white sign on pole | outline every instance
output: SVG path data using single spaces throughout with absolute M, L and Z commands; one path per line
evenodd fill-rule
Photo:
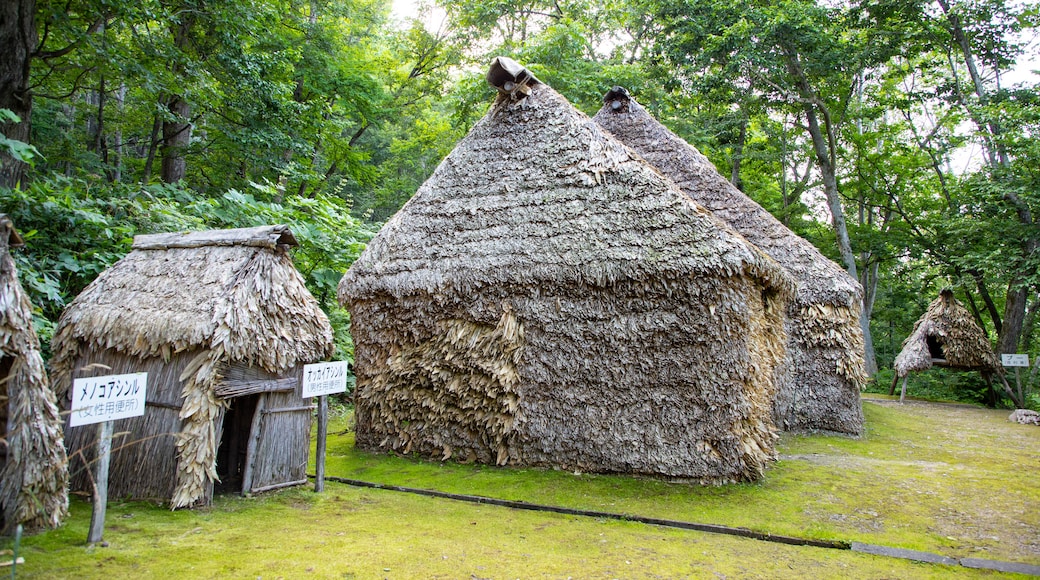
M 78 426 L 144 415 L 145 409 L 145 401 L 147 373 L 134 374 L 114 375 L 75 379 L 73 385 L 72 413 L 70 419 L 70 426 Z
M 1029 367 L 1029 358 L 1028 354 L 1002 354 L 1001 357 L 1003 366 L 1008 367 Z
M 302 388 L 302 397 L 306 398 L 346 392 L 347 361 L 335 361 L 331 362 L 310 364 L 304 366 Z

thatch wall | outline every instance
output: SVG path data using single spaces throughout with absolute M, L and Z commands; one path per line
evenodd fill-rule
M 592 471 L 658 474 L 716 482 L 756 479 L 773 455 L 774 429 L 769 415 L 774 369 L 785 351 L 781 315 L 793 286 L 777 265 L 694 202 L 552 90 L 532 77 L 502 75 L 497 62 L 489 76 L 501 92 L 493 108 L 454 149 L 405 207 L 390 220 L 340 282 L 340 301 L 350 307 L 355 346 L 357 441 L 360 447 L 502 464 L 544 465 Z
M 154 358 L 169 361 L 189 351 L 194 354 L 179 373 L 181 431 L 176 443 L 177 468 L 173 507 L 184 507 L 206 502 L 216 478 L 215 465 L 222 415 L 227 403 L 215 394 L 231 364 L 257 367 L 278 377 L 293 373 L 299 364 L 323 360 L 333 353 L 331 326 L 291 262 L 286 249 L 296 242 L 285 225 L 234 230 L 137 236 L 132 252 L 103 273 L 76 298 L 64 312 L 54 332 L 52 367 L 56 390 L 65 397 L 80 358 L 115 352 L 146 362 Z M 168 427 L 164 419 L 155 429 Z
M 113 425 L 112 453 L 110 463 L 109 496 L 117 498 L 132 498 L 153 501 L 169 501 L 176 489 L 178 460 L 177 443 L 183 422 L 179 416 L 182 406 L 180 375 L 199 351 L 182 352 L 165 361 L 159 357 L 140 358 L 109 349 L 104 351 L 87 351 L 77 359 L 74 368 L 89 370 L 75 374 L 75 378 L 148 372 L 148 382 L 145 415 L 117 420 Z M 96 425 L 86 425 L 67 429 L 66 444 L 69 451 L 72 490 L 88 494 L 93 490 L 98 430 Z M 208 502 L 211 493 L 205 493 L 202 502 Z
M 943 366 L 965 370 L 975 370 L 994 375 L 1002 375 L 1004 371 L 985 332 L 978 326 L 971 314 L 954 296 L 952 290 L 944 289 L 938 298 L 929 305 L 926 311 L 916 323 L 912 332 L 904 341 L 900 352 L 894 362 L 894 368 L 898 377 L 904 377 L 909 373 L 927 370 L 935 364 L 935 359 L 943 360 Z M 933 347 L 928 346 L 930 341 L 941 349 L 943 357 L 933 357 Z
M 786 313 L 789 358 L 783 367 L 773 408 L 776 425 L 786 430 L 823 430 L 854 434 L 862 433 L 863 418 L 859 394 L 867 379 L 864 369 L 864 342 L 859 318 L 861 311 L 861 290 L 858 282 L 816 249 L 812 244 L 795 234 L 721 175 L 707 158 L 656 120 L 621 88 L 616 88 L 606 94 L 604 106 L 593 119 L 680 186 L 686 194 L 724 221 L 777 262 L 797 281 L 797 292 Z
M 16 268 L 9 251 L 11 246 L 21 246 L 21 240 L 7 215 L 0 215 L 0 356 L 0 418 L 3 428 L 0 440 L 0 534 L 10 535 L 20 523 L 30 533 L 59 526 L 67 514 L 68 500 L 67 492 L 68 472 L 59 412 L 41 357 L 39 341 L 32 324 L 32 307 L 19 282 Z

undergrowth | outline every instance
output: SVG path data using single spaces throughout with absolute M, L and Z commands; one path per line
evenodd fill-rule
M 24 539 L 21 551 L 27 562 L 16 570 L 21 578 L 298 578 L 535 578 L 817 577 L 910 578 L 1000 575 L 836 550 L 800 547 L 622 522 L 507 509 L 349 486 L 330 481 L 321 495 L 307 486 L 251 497 L 219 496 L 210 508 L 172 512 L 163 506 L 141 502 L 110 501 L 105 537 L 109 547 L 85 546 L 91 506 L 74 499 L 69 520 L 61 529 Z M 871 543 L 933 552 L 957 558 L 970 557 L 1040 564 L 1040 492 L 1033 476 L 1040 461 L 1040 429 L 1006 422 L 1006 412 L 952 404 L 898 403 L 879 396 L 864 403 L 868 430 L 862 438 L 822 435 L 785 435 L 779 445 L 780 459 L 758 483 L 709 487 L 649 478 L 578 473 L 546 469 L 469 465 L 358 451 L 353 445 L 351 412 L 338 412 L 329 427 L 327 474 L 388 484 L 586 509 L 742 527 L 770 533 Z

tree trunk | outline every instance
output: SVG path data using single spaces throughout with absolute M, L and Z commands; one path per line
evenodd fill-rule
M 153 126 L 150 134 L 147 155 L 140 183 L 146 185 L 150 182 L 155 158 L 156 158 L 158 146 L 160 143 L 159 135 L 162 127 L 162 122 L 159 114 L 155 114 L 153 122 Z
M 981 104 L 985 104 L 987 100 L 986 89 L 976 63 L 970 41 L 960 20 L 960 16 L 952 8 L 948 0 L 937 0 L 949 24 L 951 34 L 961 51 L 964 58 L 964 62 L 969 74 L 975 94 Z M 998 142 L 1002 130 L 999 125 L 994 122 L 983 122 L 970 107 L 968 111 L 984 135 L 991 164 L 1007 166 L 1010 162 L 1006 149 Z
M 1018 276 L 1014 276 L 1009 284 L 1002 326 L 998 326 L 998 353 L 1016 353 L 1021 336 L 1028 296 L 1026 289 L 1022 288 Z M 970 39 L 958 14 L 947 0 L 937 0 L 948 22 L 951 35 L 962 53 L 975 96 L 981 105 L 988 103 L 988 92 L 976 64 Z M 975 108 L 967 104 L 962 96 L 962 103 L 976 124 L 984 140 L 992 169 L 1010 166 L 1011 160 L 1006 148 L 1001 142 L 1003 128 L 995 121 L 986 121 L 979 117 Z M 1015 209 L 1022 225 L 1031 229 L 1036 227 L 1029 206 L 1013 192 L 1007 192 L 1004 197 Z M 1023 255 L 1032 255 L 1040 246 L 1040 238 L 1032 234 L 1022 245 Z
M 1012 354 L 1017 353 L 1018 345 L 1020 341 L 1025 320 L 1025 315 L 1028 292 L 1026 288 L 1009 286 L 1005 306 L 1002 329 L 999 335 L 998 341 L 997 354 L 1007 353 Z
M 186 172 L 185 152 L 191 140 L 192 126 L 190 119 L 192 110 L 191 105 L 183 95 L 174 94 L 165 97 L 163 104 L 168 110 L 172 118 L 163 120 L 162 126 L 161 169 L 160 179 L 166 183 L 175 183 L 184 179 Z M 170 30 L 174 45 L 179 51 L 186 52 L 191 44 L 191 32 L 195 22 L 196 12 L 181 2 L 182 18 L 171 26 Z M 173 75 L 178 78 L 185 73 L 184 66 L 175 62 L 170 69 Z
M 861 284 L 863 288 L 863 310 L 860 319 L 865 345 L 865 371 L 871 378 L 876 375 L 878 368 L 870 325 L 873 307 L 875 303 L 879 265 L 876 261 L 864 268 Z
M 30 62 L 37 43 L 35 19 L 36 0 L 3 0 L 0 4 L 0 109 L 8 109 L 20 117 L 20 123 L 0 123 L 0 132 L 8 138 L 28 143 L 30 139 L 32 100 L 29 84 Z M 24 178 L 28 166 L 0 150 L 0 187 L 16 187 Z
M 825 194 L 832 219 L 832 226 L 835 232 L 839 251 L 844 265 L 848 273 L 854 278 L 858 279 L 857 267 L 845 218 L 838 187 L 835 165 L 829 152 L 830 145 L 819 124 L 815 109 L 812 105 L 806 105 L 806 111 L 809 130 L 821 175 Z
M 976 286 L 982 299 L 996 331 L 1000 335 L 1003 331 L 1003 322 L 998 310 L 990 294 L 986 285 L 985 280 L 981 272 L 976 270 L 970 272 L 976 283 Z
M 1022 339 L 1021 343 L 1023 351 L 1028 353 L 1032 350 L 1033 344 L 1033 336 L 1036 326 L 1038 310 L 1040 307 L 1040 298 L 1034 294 L 1034 299 L 1027 309 L 1025 320 L 1022 333 Z
M 813 89 L 800 65 L 798 55 L 791 49 L 784 47 L 787 67 L 798 86 L 799 95 L 803 99 L 807 123 L 818 167 L 820 171 L 828 206 L 832 216 L 832 225 L 836 235 L 840 255 L 847 271 L 853 278 L 858 280 L 857 267 L 840 198 L 836 172 L 837 155 L 834 129 L 831 125 L 829 112 Z M 824 128 L 820 124 L 817 111 L 824 116 Z
M 124 145 L 122 135 L 121 124 L 117 124 L 116 128 L 113 134 L 113 154 L 108 175 L 110 182 L 117 183 L 121 182 L 122 178 L 122 162 Z M 120 119 L 123 119 L 126 90 L 126 84 L 121 84 L 119 89 L 115 93 L 118 114 Z
M 734 147 L 734 153 L 731 160 L 731 176 L 730 181 L 734 187 L 739 190 L 743 191 L 742 183 L 740 177 L 740 169 L 743 156 L 743 152 L 747 135 L 747 118 L 744 118 L 741 124 L 737 142 Z
M 1026 286 L 1018 274 L 1010 279 L 1005 305 L 1004 318 L 998 341 L 998 353 L 1016 353 L 1021 336 L 1029 294 Z M 1034 229 L 1036 225 L 1032 217 L 1032 211 L 1026 202 L 1013 192 L 1006 192 L 1003 198 L 1015 208 L 1020 224 L 1029 231 Z M 1040 238 L 1034 233 L 1027 237 L 1022 243 L 1022 255 L 1027 256 L 1035 255 L 1040 249 Z
M 104 75 L 99 79 L 99 86 L 96 95 L 96 102 L 92 102 L 88 94 L 88 104 L 96 105 L 96 116 L 92 123 L 88 121 L 88 133 L 91 137 L 91 141 L 88 145 L 88 151 L 92 151 L 101 157 L 103 155 L 104 127 L 104 122 L 106 99 L 106 89 Z
M 859 280 L 856 261 L 852 248 L 839 191 L 837 176 L 837 139 L 828 109 L 813 89 L 800 65 L 798 54 L 788 47 L 784 47 L 787 67 L 798 87 L 799 94 L 803 101 L 808 130 L 813 144 L 813 149 L 821 176 L 840 255 L 847 272 L 854 279 Z M 876 373 L 877 367 L 869 325 L 872 306 L 872 298 L 870 308 L 866 308 L 867 288 L 864 288 L 864 307 L 861 313 L 860 322 L 865 341 L 864 359 L 866 370 Z M 818 114 L 823 116 L 823 127 L 820 123 Z
M 179 96 L 173 96 L 167 102 L 167 106 L 175 119 L 162 122 L 162 151 L 161 180 L 166 183 L 175 183 L 184 179 L 186 172 L 186 161 L 184 157 L 185 151 L 190 143 L 192 127 L 190 121 L 191 105 Z

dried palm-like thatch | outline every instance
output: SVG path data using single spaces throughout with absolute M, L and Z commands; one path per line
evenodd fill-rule
M 773 408 L 776 425 L 784 430 L 825 430 L 853 434 L 862 433 L 863 417 L 859 394 L 867 379 L 863 362 L 864 342 L 860 325 L 861 291 L 859 283 L 816 249 L 812 244 L 795 234 L 723 177 L 707 158 L 656 120 L 621 88 L 617 87 L 606 94 L 604 106 L 594 118 L 597 123 L 642 156 L 665 175 L 677 183 L 686 194 L 704 206 L 775 260 L 796 280 L 796 298 L 789 304 L 785 318 L 788 358 L 778 379 L 779 385 Z
M 23 244 L 7 215 L 0 215 L 0 355 L 0 455 L 0 533 L 7 536 L 20 524 L 29 532 L 58 527 L 67 514 L 68 500 L 68 473 L 60 418 L 54 393 L 51 389 L 40 352 L 39 341 L 33 327 L 31 305 L 18 280 L 17 272 L 8 248 Z
M 969 311 L 956 299 L 950 289 L 943 289 L 938 298 L 929 305 L 926 311 L 916 323 L 912 332 L 903 342 L 902 349 L 893 362 L 897 377 L 905 377 L 911 372 L 920 372 L 937 365 L 956 369 L 981 372 L 985 375 L 1003 375 L 1003 370 L 986 334 L 977 324 Z
M 775 432 L 769 413 L 774 371 L 785 350 L 781 316 L 794 285 L 774 262 L 687 197 L 671 183 L 518 64 L 499 57 L 487 77 L 500 93 L 492 109 L 453 150 L 405 207 L 392 217 L 340 282 L 339 297 L 351 310 L 355 348 L 357 442 L 360 447 L 500 464 L 545 465 L 589 471 L 657 474 L 715 482 L 756 479 L 772 456 Z
M 157 437 L 182 425 L 175 438 L 176 472 L 156 463 L 134 477 L 146 481 L 126 483 L 125 493 L 138 496 L 141 489 L 172 489 L 172 506 L 183 507 L 207 502 L 216 474 L 216 453 L 220 437 L 220 422 L 228 402 L 216 393 L 227 388 L 225 377 L 232 366 L 254 367 L 272 377 L 292 376 L 299 365 L 328 358 L 333 350 L 330 324 L 293 265 L 286 249 L 297 243 L 286 226 L 267 226 L 234 230 L 137 236 L 131 253 L 104 272 L 73 301 L 59 320 L 53 342 L 52 374 L 59 395 L 64 398 L 76 372 L 97 362 L 111 369 L 103 374 L 150 370 L 164 379 L 150 382 L 150 408 L 144 419 L 131 420 Z M 153 460 L 170 462 L 171 449 L 166 449 L 157 456 Z M 128 454 L 126 469 L 141 469 Z M 86 449 L 89 437 L 74 442 Z

